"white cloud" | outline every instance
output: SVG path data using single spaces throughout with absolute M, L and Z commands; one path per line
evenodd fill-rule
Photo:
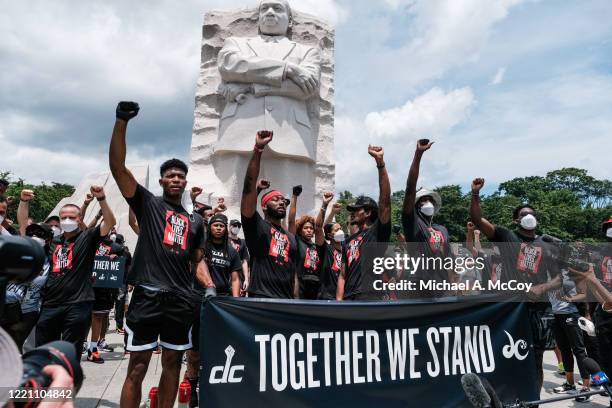
M 366 127 L 371 134 L 395 139 L 399 137 L 438 138 L 446 134 L 456 125 L 464 120 L 469 114 L 475 102 L 473 93 L 469 87 L 454 90 L 447 93 L 436 87 L 426 93 L 406 102 L 403 106 L 390 109 L 380 112 L 370 112 L 365 119 Z
M 505 75 L 506 69 L 507 68 L 503 67 L 498 69 L 495 75 L 491 81 L 492 86 L 493 85 L 497 85 L 500 84 L 503 80 Z

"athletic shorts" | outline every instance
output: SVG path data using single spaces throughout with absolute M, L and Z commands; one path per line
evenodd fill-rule
M 114 301 L 113 290 L 109 288 L 94 288 L 94 293 L 95 299 L 93 305 L 93 313 L 107 313 L 114 308 Z
M 192 341 L 193 305 L 188 299 L 167 291 L 154 291 L 138 286 L 134 288 L 132 298 L 129 306 L 125 325 L 126 351 L 143 351 L 155 349 L 160 345 L 164 348 L 180 351 L 192 348 Z

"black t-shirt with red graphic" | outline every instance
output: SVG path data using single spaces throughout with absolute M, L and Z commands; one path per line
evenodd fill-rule
M 298 245 L 298 263 L 297 265 L 298 275 L 300 282 L 300 288 L 301 298 L 308 299 L 317 299 L 320 287 L 320 276 L 322 264 L 323 252 L 323 247 L 312 243 L 308 243 L 301 239 L 296 237 Z
M 286 231 L 281 227 L 272 224 L 261 217 L 257 211 L 252 218 L 242 217 L 242 225 L 252 264 L 249 292 L 250 297 L 263 297 L 289 299 L 294 297 L 294 282 L 298 257 L 297 243 L 294 235 Z
M 240 238 L 236 239 L 235 240 L 230 238 L 230 242 L 235 250 L 237 251 L 240 257 L 241 262 L 242 261 L 246 260 L 248 263 L 249 259 L 249 254 L 247 246 L 245 240 Z
M 499 243 L 502 262 L 502 281 L 516 280 L 520 282 L 532 283 L 535 285 L 545 283 L 559 274 L 560 272 L 558 263 L 556 262 L 557 256 L 555 247 L 545 241 L 539 236 L 531 238 L 496 225 L 492 241 Z M 545 293 L 538 302 L 548 303 L 548 299 Z
M 237 272 L 241 273 L 242 269 L 242 263 L 238 253 L 231 244 L 216 244 L 210 241 L 210 252 L 205 254 L 207 258 L 210 274 L 216 289 L 217 295 L 231 296 L 231 276 L 232 272 Z M 196 279 L 196 287 L 202 295 L 205 290 L 200 283 Z
M 391 223 L 382 224 L 378 219 L 368 228 L 360 231 L 349 237 L 345 242 L 343 248 L 343 262 L 346 266 L 345 275 L 344 298 L 367 292 L 363 286 L 363 261 L 362 246 L 365 244 L 379 242 L 389 242 L 391 231 Z
M 322 248 L 322 252 L 323 254 L 320 275 L 321 286 L 318 297 L 319 299 L 334 300 L 336 299 L 336 293 L 338 277 L 342 267 L 343 257 L 342 248 L 338 249 L 334 248 L 332 244 L 325 243 Z
M 188 297 L 193 295 L 194 272 L 190 269 L 193 251 L 204 247 L 205 242 L 204 233 L 204 223 L 202 217 L 195 213 L 190 215 L 181 205 L 177 206 L 166 201 L 161 197 L 156 197 L 142 186 L 138 185 L 134 196 L 126 199 L 130 207 L 134 211 L 140 230 L 139 237 L 134 254 L 132 268 L 129 275 L 128 283 L 134 285 L 144 285 L 154 287 Z
M 100 235 L 100 226 L 82 232 L 67 240 L 63 234 L 53 240 L 51 246 L 51 266 L 49 276 L 42 294 L 44 306 L 53 306 L 76 303 L 94 300 L 94 295 L 91 278 L 94 259 L 100 243 L 104 239 Z

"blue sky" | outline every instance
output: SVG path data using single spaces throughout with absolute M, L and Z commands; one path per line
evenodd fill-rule
M 504 180 L 570 166 L 584 167 L 597 177 L 610 177 L 612 166 L 609 153 L 612 127 L 612 5 L 610 1 L 444 0 L 292 0 L 293 8 L 322 16 L 336 26 L 336 190 L 376 193 L 376 172 L 366 151 L 367 143 L 384 145 L 394 190 L 403 187 L 417 138 L 428 137 L 437 142 L 424 158 L 420 184 L 431 187 L 454 183 L 467 186 L 473 177 L 484 176 L 491 187 Z M 3 150 L 0 168 L 32 182 L 47 181 L 77 183 L 84 173 L 107 169 L 107 149 L 117 100 L 136 99 L 142 106 L 141 115 L 129 125 L 129 162 L 151 164 L 153 171 L 163 159 L 174 156 L 188 160 L 193 116 L 195 85 L 199 69 L 202 18 L 206 10 L 254 6 L 254 1 L 227 0 L 183 1 L 158 0 L 144 3 L 41 1 L 7 3 L 0 18 L 0 140 Z

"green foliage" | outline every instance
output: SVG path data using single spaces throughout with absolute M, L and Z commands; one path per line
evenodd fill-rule
M 36 185 L 26 183 L 23 179 L 13 180 L 9 172 L 0 172 L 0 178 L 4 178 L 10 181 L 11 183 L 5 195 L 14 197 L 14 203 L 9 208 L 8 217 L 16 222 L 16 213 L 19 201 L 20 194 L 23 189 L 34 190 L 35 198 L 30 202 L 29 209 L 29 215 L 37 222 L 44 221 L 47 216 L 53 209 L 61 199 L 72 195 L 74 191 L 74 187 L 70 185 L 54 182 L 49 185 L 44 183 Z

